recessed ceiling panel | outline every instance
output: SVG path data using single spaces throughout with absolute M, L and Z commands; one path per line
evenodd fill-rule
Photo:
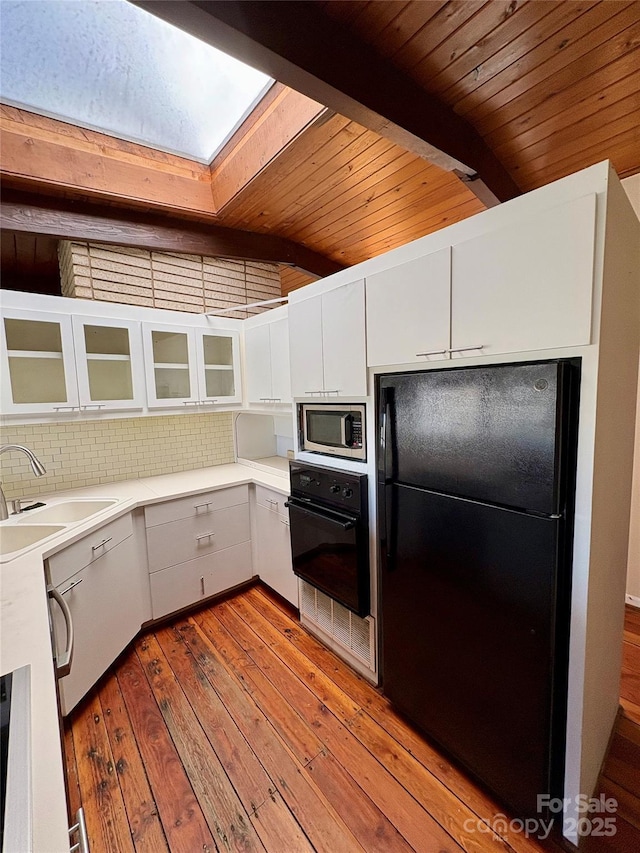
M 268 77 L 123 0 L 1 0 L 0 5 L 0 100 L 9 104 L 203 162 L 209 162 L 273 81 Z

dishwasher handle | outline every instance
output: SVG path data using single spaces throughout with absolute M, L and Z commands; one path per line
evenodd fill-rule
M 66 647 L 64 653 L 55 655 L 55 674 L 58 679 L 68 675 L 70 673 L 74 646 L 74 632 L 71 611 L 66 601 L 55 587 L 48 585 L 47 588 L 48 597 L 56 601 L 62 611 L 65 622 L 67 638 L 66 636 Z

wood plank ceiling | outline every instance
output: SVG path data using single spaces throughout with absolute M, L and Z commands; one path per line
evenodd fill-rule
M 323 11 L 373 47 L 425 89 L 440 98 L 477 129 L 523 191 L 529 191 L 608 157 L 621 177 L 640 172 L 640 3 L 615 0 L 558 2 L 554 0 L 430 0 L 426 2 L 322 2 Z
M 464 119 L 493 151 L 522 192 L 528 191 L 609 157 L 621 177 L 640 173 L 640 0 L 458 0 L 357 0 L 267 5 L 275 23 L 289 15 L 320 14 L 325 24 L 357 40 Z M 283 142 L 282 151 L 256 158 L 252 172 L 221 200 L 214 186 L 211 197 L 199 186 L 200 198 L 217 202 L 199 201 L 179 216 L 288 239 L 339 264 L 352 265 L 478 212 L 484 208 L 470 184 L 346 116 L 327 110 Z M 46 183 L 46 192 L 133 207 L 104 181 L 98 191 L 80 182 L 75 188 L 57 179 Z M 14 234 L 2 240 L 3 271 L 29 266 L 26 257 L 37 253 Z M 45 183 L 29 173 L 28 161 L 19 177 L 2 169 L 5 184 L 42 192 Z M 127 145 L 127 158 L 146 160 L 146 168 L 167 168 L 163 156 Z M 310 280 L 306 274 L 291 268 L 283 276 L 284 292 Z M 149 210 L 177 213 L 156 197 L 146 202 Z M 199 5 L 208 13 L 233 4 L 184 4 L 177 7 Z M 69 131 L 58 133 L 56 145 L 75 138 Z M 254 135 L 264 119 L 253 117 L 248 126 Z M 219 157 L 211 167 L 214 182 L 223 164 Z M 283 57 L 290 48 L 282 36 L 278 47 Z M 81 132 L 84 138 L 99 146 L 98 135 Z M 145 199 L 135 199 L 136 210 L 145 210 Z M 199 183 L 208 179 L 194 163 Z M 234 143 L 239 150 L 243 146 L 242 129 Z M 259 3 L 243 3 L 243 9 L 265 7 Z M 332 60 L 330 42 L 326 50 L 327 64 Z

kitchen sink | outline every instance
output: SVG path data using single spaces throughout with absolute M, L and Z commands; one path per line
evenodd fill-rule
M 18 519 L 18 524 L 22 525 L 31 524 L 35 521 L 39 523 L 44 522 L 67 524 L 83 520 L 115 504 L 117 500 L 111 499 L 109 500 L 72 500 L 50 505 L 36 511 L 26 513 L 24 518 Z
M 31 546 L 59 532 L 64 529 L 64 525 L 55 525 L 51 524 L 47 525 L 34 524 L 28 525 L 22 525 L 0 526 L 0 555 L 7 555 L 21 550 Z

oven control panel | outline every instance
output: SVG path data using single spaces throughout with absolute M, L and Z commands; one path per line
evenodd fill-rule
M 349 510 L 361 515 L 366 510 L 367 498 L 367 475 L 350 472 L 339 471 L 307 463 L 290 462 L 291 496 Z

